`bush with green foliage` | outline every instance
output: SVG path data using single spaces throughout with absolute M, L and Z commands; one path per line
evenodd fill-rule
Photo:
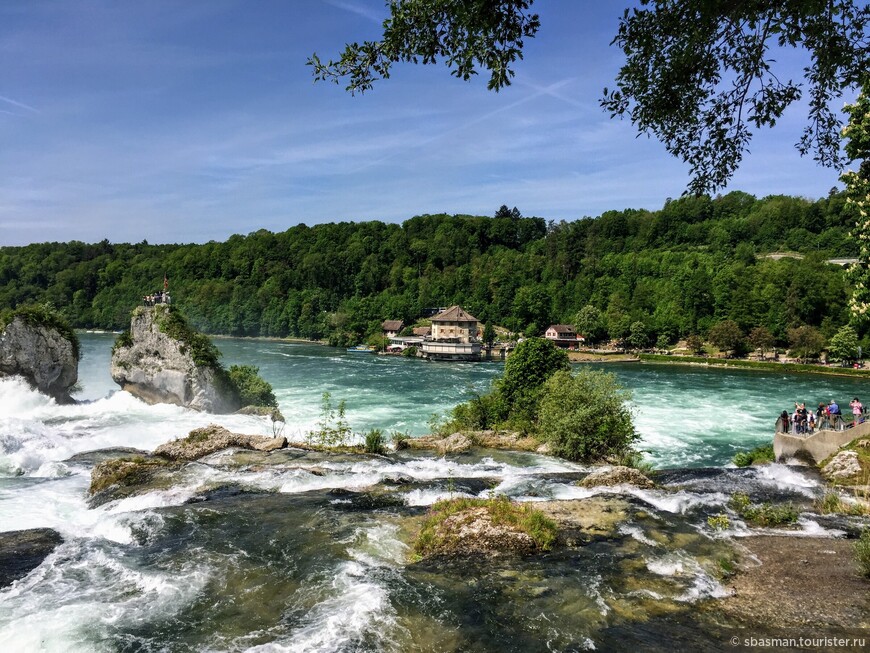
M 747 467 L 753 464 L 758 464 L 774 462 L 775 458 L 772 444 L 757 447 L 749 451 L 738 452 L 733 458 L 734 464 L 739 467 Z
M 242 406 L 260 406 L 277 407 L 278 403 L 273 392 L 272 386 L 259 375 L 259 368 L 251 365 L 232 365 L 228 372 L 229 379 L 236 389 Z
M 555 373 L 545 383 L 541 393 L 540 407 L 536 425 L 538 437 L 550 443 L 554 453 L 566 459 L 578 461 L 595 461 L 624 454 L 640 437 L 634 428 L 631 410 L 628 405 L 632 395 L 618 384 L 615 375 L 584 366 L 576 374 L 563 370 Z
M 317 429 L 308 433 L 307 440 L 311 443 L 329 447 L 345 446 L 352 431 L 346 419 L 346 402 L 342 399 L 333 407 L 331 393 L 325 391 L 322 396 L 320 420 L 317 425 Z
M 407 358 L 414 358 L 417 356 L 418 350 L 416 346 L 409 346 L 402 350 L 401 355 Z
M 364 446 L 366 453 L 380 455 L 386 454 L 386 440 L 381 429 L 370 429 L 365 436 L 365 444 Z
M 752 503 L 750 498 L 746 493 L 738 492 L 733 494 L 729 502 L 729 506 L 746 521 L 756 526 L 763 527 L 768 527 L 793 524 L 797 521 L 799 514 L 792 504 L 773 505 L 769 503 L 757 504 Z
M 30 304 L 21 306 L 14 310 L 4 310 L 0 315 L 0 333 L 18 316 L 30 327 L 43 327 L 55 330 L 65 339 L 69 341 L 76 359 L 81 360 L 81 353 L 80 342 L 77 335 L 64 317 L 48 302 L 41 304 Z
M 518 344 L 505 363 L 503 376 L 496 384 L 496 391 L 500 397 L 499 408 L 507 413 L 504 417 L 530 423 L 535 420 L 541 390 L 546 381 L 556 372 L 570 369 L 567 354 L 548 340 L 541 338 L 528 338 Z
M 395 449 L 398 451 L 409 448 L 408 442 L 411 437 L 409 434 L 400 431 L 396 431 L 391 434 L 391 440 Z
M 720 531 L 727 530 L 730 526 L 730 520 L 727 514 L 721 513 L 712 516 L 708 516 L 707 521 L 708 525 L 715 530 Z

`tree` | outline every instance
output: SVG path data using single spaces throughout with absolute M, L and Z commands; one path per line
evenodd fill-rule
M 756 326 L 751 329 L 748 338 L 751 345 L 755 350 L 760 350 L 762 360 L 765 356 L 766 352 L 772 348 L 774 344 L 774 340 L 773 336 L 768 329 L 762 326 Z
M 606 324 L 603 316 L 600 310 L 591 305 L 587 304 L 574 316 L 574 325 L 577 333 L 584 336 L 587 343 L 592 344 L 598 343 L 606 338 L 607 334 Z
M 744 344 L 744 335 L 739 326 L 733 320 L 724 320 L 712 326 L 708 334 L 708 340 L 716 347 L 726 352 L 730 352 L 735 355 L 739 353 Z
M 515 350 L 508 358 L 505 364 L 503 377 L 497 384 L 497 390 L 503 399 L 508 413 L 522 420 L 533 421 L 536 415 L 540 389 L 550 376 L 561 370 L 567 370 L 569 366 L 567 354 L 548 340 L 540 338 L 528 338 L 518 344 Z
M 809 122 L 797 146 L 802 156 L 811 152 L 819 164 L 841 166 L 840 141 L 841 122 L 830 106 L 845 90 L 858 88 L 870 64 L 867 36 L 870 8 L 855 0 L 760 0 L 753 2 L 641 0 L 645 8 L 625 11 L 614 43 L 624 51 L 626 60 L 617 77 L 615 91 L 606 91 L 601 105 L 614 116 L 628 116 L 640 132 L 656 136 L 672 154 L 689 164 L 693 175 L 690 190 L 696 193 L 711 192 L 725 185 L 737 168 L 752 138 L 751 128 L 772 127 L 788 106 L 804 97 L 802 84 L 774 72 L 770 47 L 806 49 L 813 63 L 804 70 L 808 88 Z
M 788 336 L 791 352 L 800 360 L 805 361 L 811 359 L 817 358 L 823 349 L 824 345 L 824 338 L 820 332 L 812 326 L 804 325 L 799 327 L 788 330 Z
M 644 323 L 640 321 L 637 321 L 631 324 L 630 331 L 628 338 L 628 342 L 631 347 L 638 350 L 646 348 L 649 344 L 650 336 Z
M 492 325 L 491 321 L 487 320 L 484 327 L 483 334 L 483 340 L 486 344 L 486 345 L 491 347 L 496 338 L 496 334 L 495 330 Z
M 696 334 L 691 334 L 686 339 L 686 343 L 687 347 L 691 354 L 700 355 L 704 353 L 704 347 L 702 339 Z
M 515 207 L 508 209 L 507 205 L 502 205 L 495 214 L 494 217 L 497 218 L 511 218 L 518 219 L 522 217 L 520 211 Z
M 348 44 L 339 60 L 323 63 L 315 53 L 309 60 L 316 80 L 328 80 L 338 83 L 341 78 L 348 78 L 347 90 L 353 94 L 371 89 L 375 79 L 389 79 L 391 65 L 398 62 L 434 64 L 442 57 L 451 69 L 451 74 L 466 81 L 476 74 L 478 66 L 490 72 L 489 89 L 496 91 L 510 84 L 515 73 L 510 66 L 523 56 L 524 39 L 534 37 L 540 25 L 538 16 L 527 11 L 534 0 L 503 0 L 497 3 L 461 0 L 394 0 L 389 4 L 391 16 L 383 22 L 384 32 L 381 41 Z
M 543 386 L 537 425 L 538 436 L 550 443 L 555 454 L 570 460 L 591 462 L 626 453 L 640 437 L 634 429 L 631 412 L 628 406 L 631 395 L 617 383 L 615 375 L 585 367 L 575 375 L 568 371 L 557 371 Z
M 828 350 L 831 357 L 835 360 L 841 361 L 845 364 L 849 363 L 857 359 L 858 351 L 858 337 L 854 328 L 848 325 L 841 328 L 831 339 L 828 346 Z
M 850 162 L 858 162 L 857 170 L 848 171 L 841 176 L 841 180 L 846 184 L 847 203 L 854 208 L 857 218 L 857 222 L 852 234 L 859 244 L 858 262 L 852 265 L 848 272 L 848 277 L 852 284 L 852 290 L 849 302 L 851 313 L 859 323 L 866 323 L 870 307 L 870 82 L 866 82 L 856 102 L 843 108 L 849 115 L 849 122 L 844 131 L 846 139 L 845 150 Z
M 756 0 L 752 2 L 728 2 L 724 0 L 641 0 L 642 8 L 625 11 L 613 42 L 627 56 L 612 91 L 605 88 L 601 106 L 613 116 L 628 116 L 640 132 L 657 137 L 673 155 L 689 164 L 693 177 L 688 189 L 694 193 L 711 192 L 725 185 L 736 170 L 751 141 L 752 128 L 772 127 L 790 104 L 804 98 L 803 84 L 774 71 L 771 48 L 803 48 L 813 62 L 804 71 L 809 109 L 808 124 L 797 146 L 801 155 L 811 153 L 821 165 L 840 166 L 842 161 L 839 149 L 841 121 L 830 107 L 844 92 L 858 87 L 870 65 L 866 34 L 870 20 L 870 8 L 857 0 Z M 534 37 L 540 25 L 538 16 L 529 12 L 533 0 L 504 0 L 498 3 L 475 0 L 392 0 L 381 41 L 348 44 L 339 60 L 323 63 L 315 53 L 309 60 L 316 81 L 348 79 L 347 90 L 352 93 L 370 90 L 375 80 L 389 78 L 393 62 L 434 64 L 442 58 L 456 76 L 468 81 L 481 68 L 490 72 L 488 88 L 496 91 L 510 83 L 514 61 L 522 58 L 524 39 Z

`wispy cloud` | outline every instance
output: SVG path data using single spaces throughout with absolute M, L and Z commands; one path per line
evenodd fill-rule
M 364 4 L 356 2 L 352 2 L 345 0 L 324 0 L 325 3 L 348 12 L 358 15 L 379 25 L 383 23 L 384 17 L 383 12 L 374 9 Z
M 39 110 L 29 105 L 24 103 L 5 96 L 0 96 L 0 101 L 5 102 L 13 106 L 24 109 L 37 114 L 41 113 Z

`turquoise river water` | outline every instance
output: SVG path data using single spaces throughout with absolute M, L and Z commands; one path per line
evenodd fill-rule
M 728 464 L 734 452 L 770 441 L 777 414 L 794 403 L 867 398 L 869 383 L 847 378 L 636 364 L 606 365 L 631 392 L 642 449 L 661 473 L 657 489 L 577 487 L 589 468 L 541 455 L 485 451 L 452 456 L 404 452 L 382 456 L 323 456 L 290 449 L 255 458 L 235 452 L 213 454 L 176 472 L 171 482 L 96 506 L 87 499 L 91 468 L 104 454 L 91 451 L 124 447 L 146 450 L 214 421 L 236 432 L 270 434 L 273 426 L 261 416 L 209 416 L 170 405 L 149 406 L 118 390 L 108 375 L 112 334 L 82 334 L 81 391 L 76 405 L 60 406 L 15 379 L 0 379 L 0 532 L 46 526 L 59 532 L 65 541 L 27 576 L 0 591 L 0 651 L 437 651 L 722 650 L 727 638 L 715 619 L 700 623 L 698 615 L 728 593 L 713 569 L 726 539 L 752 534 L 728 506 L 729 494 L 739 489 L 757 500 L 789 500 L 805 506 L 822 491 L 818 477 L 800 468 L 777 464 L 739 470 Z M 424 435 L 431 415 L 443 413 L 475 391 L 485 391 L 502 369 L 499 363 L 437 363 L 350 353 L 322 346 L 262 340 L 218 339 L 226 364 L 254 364 L 274 387 L 291 440 L 304 434 L 317 423 L 322 392 L 346 401 L 348 422 L 357 433 L 376 427 Z M 524 560 L 420 562 L 410 554 L 408 533 L 428 505 L 447 496 L 488 496 L 492 491 L 520 501 L 602 499 L 622 516 L 618 534 Z M 794 535 L 838 535 L 836 528 L 803 512 Z M 725 534 L 711 531 L 707 516 L 727 512 L 732 523 Z

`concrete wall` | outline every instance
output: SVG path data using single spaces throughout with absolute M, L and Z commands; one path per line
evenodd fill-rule
M 842 431 L 826 430 L 818 431 L 810 435 L 804 436 L 781 433 L 776 433 L 774 439 L 774 453 L 777 461 L 795 457 L 798 452 L 804 452 L 812 457 L 816 462 L 820 462 L 837 451 L 841 447 L 858 438 L 870 436 L 870 420 L 852 428 L 848 428 Z

